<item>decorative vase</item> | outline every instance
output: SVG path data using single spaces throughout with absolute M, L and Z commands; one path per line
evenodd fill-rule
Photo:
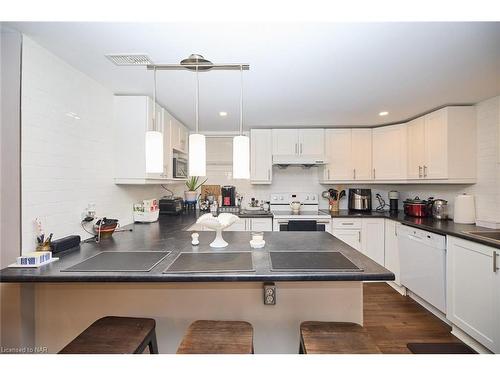
M 196 202 L 197 198 L 197 192 L 195 191 L 185 191 L 184 193 L 185 197 L 185 201 L 191 203 L 192 203 Z

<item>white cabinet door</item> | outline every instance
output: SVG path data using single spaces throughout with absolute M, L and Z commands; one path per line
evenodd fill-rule
M 359 180 L 372 180 L 372 129 L 352 129 L 351 136 L 351 155 L 354 179 Z
M 355 229 L 346 230 L 340 229 L 333 229 L 332 234 L 339 239 L 352 247 L 357 250 L 360 251 L 362 250 L 361 241 L 362 241 L 361 236 L 361 230 Z
M 492 351 L 500 351 L 500 339 L 498 331 L 500 308 L 494 304 L 498 299 L 500 292 L 498 281 L 500 271 L 493 272 L 493 255 L 498 253 L 497 249 L 457 238 L 448 236 L 447 257 L 447 319 Z
M 273 149 L 273 156 L 299 155 L 299 150 L 298 129 L 272 129 Z
M 431 179 L 443 179 L 448 177 L 448 144 L 447 139 L 448 137 L 447 108 L 442 109 L 424 116 L 425 128 L 425 151 L 424 178 Z
M 408 179 L 418 179 L 423 178 L 423 167 L 425 163 L 424 159 L 425 157 L 425 125 L 424 118 L 418 118 L 408 123 L 407 131 L 408 141 L 408 152 L 407 156 L 408 160 L 407 167 L 407 171 Z
M 249 223 L 249 229 L 247 225 L 247 230 L 256 231 L 271 231 L 273 230 L 272 225 L 272 218 L 250 218 L 252 219 L 248 219 L 247 223 Z
M 386 219 L 385 222 L 385 248 L 384 267 L 386 268 L 395 274 L 395 278 L 394 283 L 400 286 L 401 285 L 400 280 L 399 252 L 397 233 L 397 230 L 400 225 L 402 225 L 397 222 L 392 220 Z
M 381 265 L 384 265 L 385 261 L 385 251 L 384 236 L 385 238 L 384 221 L 386 219 L 373 218 L 375 219 L 362 219 L 362 252 L 370 258 L 375 261 Z
M 164 109 L 163 116 L 163 138 L 164 168 L 164 176 L 170 179 L 173 177 L 173 156 L 171 142 L 171 124 L 172 116 Z
M 351 155 L 351 129 L 328 129 L 325 131 L 326 141 L 326 152 L 328 163 L 325 167 L 325 180 L 353 180 L 353 169 Z
M 251 153 L 251 167 L 250 178 L 252 184 L 270 184 L 272 181 L 272 131 L 269 129 L 253 129 L 250 131 Z
M 325 133 L 324 129 L 299 129 L 299 155 L 307 156 L 308 157 L 312 157 L 318 160 L 324 160 L 324 137 Z
M 249 226 L 247 222 L 248 219 L 240 218 L 239 220 L 234 223 L 230 226 L 225 229 L 224 231 L 246 231 Z
M 399 125 L 385 126 L 373 129 L 373 178 L 376 180 L 402 180 L 406 179 L 407 161 L 407 131 L 406 124 L 397 124 Z

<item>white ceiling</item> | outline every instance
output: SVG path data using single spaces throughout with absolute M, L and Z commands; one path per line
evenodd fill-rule
M 148 53 L 155 63 L 177 63 L 191 53 L 199 53 L 216 63 L 250 63 L 250 71 L 244 73 L 244 128 L 271 126 L 341 126 L 374 125 L 401 121 L 444 104 L 475 103 L 500 93 L 500 23 L 404 23 L 312 24 L 283 23 L 265 24 L 253 23 L 241 24 L 219 23 L 196 24 L 178 23 L 14 23 L 10 24 L 75 67 L 109 88 L 115 94 L 152 94 L 152 72 L 142 67 L 117 67 L 103 56 L 109 53 Z M 237 130 L 239 118 L 239 71 L 213 71 L 200 74 L 200 130 Z M 193 129 L 194 123 L 194 73 L 186 71 L 163 71 L 158 73 L 158 99 L 169 111 Z M 377 116 L 382 109 L 391 112 L 386 118 Z M 228 116 L 224 118 L 218 116 L 218 111 L 228 111 Z

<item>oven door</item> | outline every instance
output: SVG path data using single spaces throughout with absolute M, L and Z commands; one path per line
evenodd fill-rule
M 327 221 L 316 220 L 304 219 L 300 220 L 290 219 L 284 219 L 280 220 L 276 220 L 275 231 L 325 231 L 328 223 Z

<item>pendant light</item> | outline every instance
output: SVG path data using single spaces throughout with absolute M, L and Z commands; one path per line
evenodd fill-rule
M 151 130 L 146 131 L 145 140 L 145 151 L 146 173 L 163 173 L 163 136 L 162 132 L 157 130 L 158 129 L 156 115 L 156 68 L 153 71 L 154 80 L 153 97 L 153 105 L 152 128 Z
M 243 66 L 240 66 L 240 135 L 233 137 L 233 179 L 250 179 L 250 142 L 249 137 L 243 135 Z
M 205 136 L 199 133 L 199 75 L 198 66 L 196 66 L 196 87 L 195 110 L 195 133 L 189 135 L 189 176 L 206 176 L 206 141 Z

